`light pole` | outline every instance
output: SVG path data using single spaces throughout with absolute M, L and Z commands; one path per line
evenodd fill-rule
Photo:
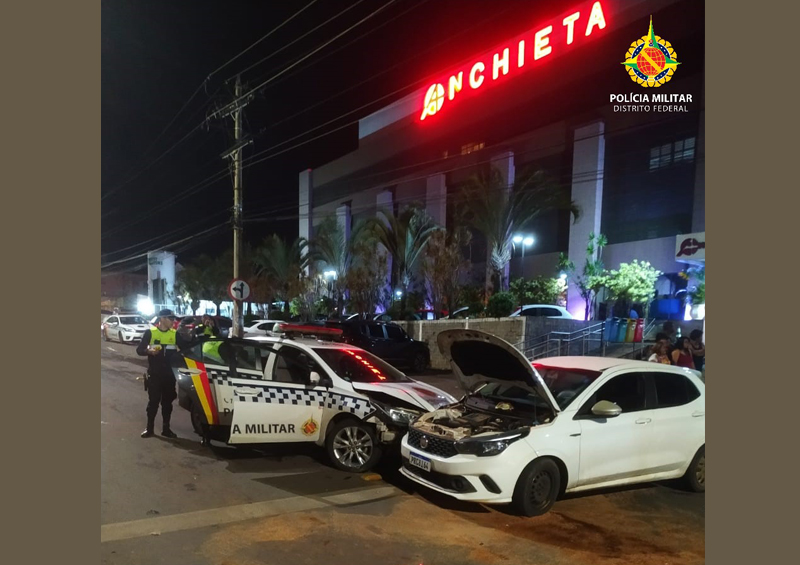
M 535 240 L 533 236 L 528 234 L 517 234 L 512 237 L 512 242 L 517 245 L 521 244 L 522 250 L 522 278 L 525 279 L 524 274 L 525 266 L 524 261 L 525 253 L 525 249 L 532 246 L 534 244 Z

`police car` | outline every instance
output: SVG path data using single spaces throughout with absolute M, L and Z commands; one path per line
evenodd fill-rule
M 199 435 L 234 445 L 288 442 L 312 442 L 325 448 L 333 465 L 342 470 L 357 472 L 369 470 L 377 463 L 385 446 L 398 443 L 412 421 L 422 414 L 456 402 L 455 398 L 437 388 L 412 379 L 368 351 L 341 342 L 341 329 L 277 323 L 272 336 L 205 340 L 182 350 L 182 366 L 176 368 L 179 387 L 179 405 L 190 411 L 194 429 Z

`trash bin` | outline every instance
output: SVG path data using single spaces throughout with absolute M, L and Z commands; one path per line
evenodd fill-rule
M 635 329 L 637 320 L 632 319 L 627 319 L 627 323 L 625 329 L 625 334 L 624 341 L 627 343 L 632 343 L 634 340 Z
M 626 336 L 627 332 L 627 327 L 628 319 L 622 318 L 618 320 L 619 322 L 616 341 L 621 343 L 625 341 Z
M 612 318 L 605 321 L 604 334 L 606 342 L 615 342 L 617 337 L 618 325 L 619 323 L 617 318 Z
M 643 341 L 644 319 L 641 318 L 636 320 L 635 328 L 634 333 L 634 337 L 633 341 L 637 343 L 641 343 Z

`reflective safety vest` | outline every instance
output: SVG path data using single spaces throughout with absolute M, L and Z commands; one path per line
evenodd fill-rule
M 173 327 L 166 331 L 162 331 L 157 327 L 151 327 L 150 331 L 151 333 L 151 339 L 150 344 L 152 345 L 156 344 L 165 345 L 176 345 L 176 331 Z
M 211 337 L 214 337 L 214 335 L 213 331 L 210 326 L 204 326 L 203 335 Z
M 202 347 L 204 361 L 220 364 L 225 364 L 219 353 L 219 349 L 223 342 L 218 340 L 208 341 L 203 342 Z

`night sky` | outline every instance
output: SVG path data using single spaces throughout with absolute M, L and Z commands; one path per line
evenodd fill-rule
M 245 87 L 258 85 L 386 4 L 388 0 L 246 1 L 102 1 L 102 264 L 118 261 L 185 238 L 229 220 L 233 194 L 229 163 L 219 155 L 233 144 L 233 119 L 212 120 L 200 128 L 209 112 L 233 98 L 233 78 L 240 71 Z M 533 26 L 539 14 L 555 15 L 577 2 L 549 2 L 442 0 L 397 0 L 261 90 L 245 110 L 245 133 L 254 135 L 254 143 L 244 150 L 245 165 L 247 158 L 401 88 L 409 88 L 260 156 L 256 160 L 365 116 L 423 85 L 425 77 Z M 244 218 L 297 215 L 298 172 L 317 167 L 358 148 L 356 124 L 244 169 Z M 183 263 L 202 252 L 217 254 L 232 246 L 232 231 L 228 228 L 172 248 Z M 245 240 L 255 244 L 272 232 L 291 240 L 297 236 L 297 219 L 245 224 Z M 304 12 L 204 82 L 208 75 L 310 3 Z M 273 53 L 326 21 L 324 26 L 278 53 Z M 143 260 L 121 263 L 118 267 L 131 269 L 143 264 Z

